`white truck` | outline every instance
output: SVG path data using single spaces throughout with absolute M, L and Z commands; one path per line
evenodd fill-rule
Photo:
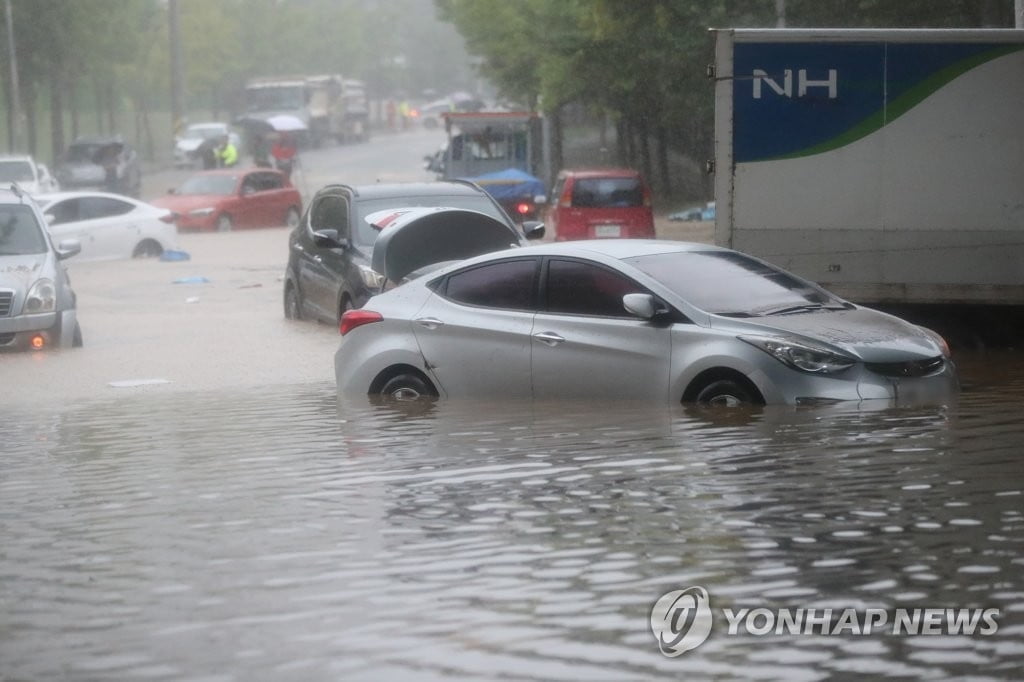
M 1024 304 L 1024 30 L 780 29 L 717 29 L 715 33 L 715 147 L 716 243 L 759 256 L 815 281 L 854 302 L 874 304 Z
M 345 78 L 338 74 L 252 78 L 245 85 L 247 112 L 249 116 L 268 118 L 280 114 L 288 114 L 300 119 L 307 126 L 309 141 L 317 147 L 332 139 L 342 143 L 366 141 L 369 135 L 368 104 L 363 81 Z

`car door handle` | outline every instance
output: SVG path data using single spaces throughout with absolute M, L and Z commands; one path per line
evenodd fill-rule
M 552 347 L 564 342 L 565 338 L 553 332 L 541 332 L 533 335 L 534 338 L 543 343 Z
M 295 243 L 292 245 L 292 249 L 299 252 L 303 252 L 304 251 L 304 247 L 300 244 L 299 243 Z
M 314 261 L 319 264 L 323 262 L 322 259 L 322 257 L 318 255 L 314 255 L 313 258 Z
M 436 329 L 444 325 L 443 321 L 436 318 L 429 317 L 415 319 L 416 323 L 426 328 L 431 330 Z

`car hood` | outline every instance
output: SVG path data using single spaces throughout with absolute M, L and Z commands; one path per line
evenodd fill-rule
M 215 207 L 221 204 L 227 197 L 220 195 L 165 195 L 150 202 L 153 205 L 161 208 L 165 208 L 177 213 L 186 213 L 194 209 Z
M 392 282 L 398 282 L 414 271 L 439 263 L 460 260 L 521 245 L 520 237 L 514 228 L 485 214 L 473 210 L 442 207 L 404 208 L 380 211 L 367 216 L 366 221 L 372 225 L 383 228 L 374 245 L 372 256 L 372 268 Z
M 930 335 L 917 326 L 890 315 L 866 307 L 840 311 L 826 310 L 745 320 L 761 328 L 784 335 L 788 333 L 822 341 L 846 351 L 867 362 L 893 362 L 927 358 L 939 356 L 943 351 Z
M 187 152 L 194 151 L 203 143 L 204 139 L 192 138 L 181 138 L 176 141 L 176 147 L 181 150 Z
M 19 290 L 23 292 L 29 288 L 35 281 L 44 276 L 52 276 L 45 274 L 50 270 L 46 267 L 48 255 L 47 253 L 12 256 L 0 256 L 0 289 L 10 289 Z

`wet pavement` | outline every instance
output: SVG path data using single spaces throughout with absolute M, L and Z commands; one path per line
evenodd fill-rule
M 332 380 L 335 328 L 283 320 L 280 295 L 288 232 L 276 229 L 181 237 L 190 262 L 68 263 L 79 298 L 85 348 L 0 359 L 0 680 L 436 680 L 831 679 L 1019 679 L 1024 665 L 1024 424 L 1024 354 L 1012 351 L 956 354 L 966 389 L 959 403 L 942 409 L 878 409 L 870 405 L 804 410 L 783 408 L 717 413 L 662 406 L 608 403 L 441 403 L 425 406 L 374 406 L 364 399 L 337 400 Z M 709 640 L 676 658 L 663 657 L 650 628 L 650 609 L 663 593 L 692 586 L 706 588 L 714 608 L 998 608 L 998 632 L 987 636 L 731 635 L 718 614 Z M 311 157 L 327 177 L 336 159 Z M 174 284 L 176 279 L 198 276 L 206 283 Z M 421 151 L 410 145 L 406 168 Z
M 678 678 L 823 679 L 857 673 L 876 678 L 1018 679 L 1024 658 L 1024 477 L 1020 463 L 1024 371 L 987 373 L 990 358 L 979 358 L 968 390 L 956 407 L 917 410 L 771 409 L 721 414 L 615 403 L 440 403 L 427 407 L 374 406 L 363 400 L 339 401 L 330 382 L 218 391 L 118 392 L 45 410 L 5 405 L 0 503 L 0 677 L 38 680 L 470 679 L 607 680 Z M 729 636 L 720 622 L 704 645 L 673 660 L 659 654 L 647 617 L 660 594 L 693 585 L 706 587 L 715 607 L 996 607 L 1000 630 L 991 636 Z

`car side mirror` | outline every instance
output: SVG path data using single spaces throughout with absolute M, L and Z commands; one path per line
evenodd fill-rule
M 526 239 L 529 240 L 538 240 L 543 238 L 545 234 L 545 226 L 543 222 L 539 221 L 525 221 L 522 225 L 522 230 Z
M 56 253 L 58 260 L 64 260 L 78 254 L 81 250 L 81 244 L 79 240 L 75 239 L 62 240 L 58 245 Z
M 340 236 L 339 232 L 334 229 L 322 229 L 313 232 L 313 240 L 315 245 L 320 248 L 331 249 L 345 249 L 349 247 L 349 240 Z
M 56 215 L 49 213 L 45 213 L 44 217 L 48 225 L 54 225 L 56 222 Z
M 242 187 L 241 191 L 241 195 L 246 196 L 250 195 L 256 192 L 255 188 L 247 185 Z
M 670 312 L 666 307 L 662 304 L 651 294 L 637 293 L 625 294 L 622 299 L 625 310 L 631 314 L 643 320 L 651 321 Z

